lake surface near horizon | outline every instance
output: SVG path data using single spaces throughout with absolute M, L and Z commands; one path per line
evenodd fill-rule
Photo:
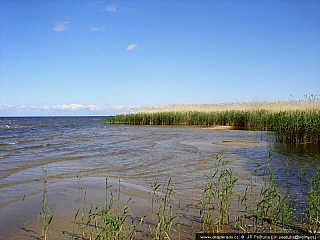
M 262 178 L 265 164 L 269 161 L 271 171 L 275 173 L 277 181 L 284 192 L 289 190 L 293 200 L 302 210 L 306 203 L 310 180 L 315 174 L 320 164 L 320 150 L 318 146 L 300 145 L 288 145 L 274 142 L 272 133 L 256 131 L 224 130 L 210 130 L 195 126 L 152 126 L 110 125 L 104 124 L 105 117 L 18 117 L 16 118 L 0 118 L 0 209 L 30 196 L 40 193 L 43 188 L 42 178 L 45 172 L 48 179 L 48 191 L 50 191 L 50 186 L 58 182 L 62 183 L 68 179 L 76 179 L 76 176 L 89 177 L 107 177 L 150 189 L 150 184 L 156 179 L 163 180 L 171 178 L 173 188 L 181 198 L 190 201 L 197 199 L 201 193 L 206 180 L 205 175 L 213 171 L 218 157 L 230 161 L 229 165 L 240 179 L 239 184 L 244 186 L 254 178 Z M 242 146 L 214 144 L 218 142 L 258 142 L 255 146 L 246 145 Z M 271 150 L 271 157 L 267 159 Z

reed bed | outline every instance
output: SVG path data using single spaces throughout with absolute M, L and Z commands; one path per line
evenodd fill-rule
M 303 110 L 320 110 L 320 95 L 316 94 L 306 94 L 303 100 L 279 101 L 267 101 L 235 102 L 215 104 L 179 104 L 165 105 L 143 106 L 139 107 L 135 106 L 130 107 L 130 113 L 144 113 L 167 112 L 183 112 L 190 111 L 207 112 L 211 112 L 231 110 L 247 111 L 256 110 L 266 110 L 276 112 L 282 111 Z
M 234 126 L 238 128 L 249 130 L 272 131 L 274 134 L 277 141 L 289 143 L 309 143 L 320 144 L 320 107 L 318 108 L 310 108 L 302 110 L 284 110 L 278 111 L 262 109 L 258 110 L 236 110 L 214 111 L 207 112 L 203 111 L 172 111 L 152 112 L 129 114 L 125 114 L 109 117 L 106 119 L 106 123 L 113 124 L 154 125 L 195 125 L 208 127 L 217 125 Z

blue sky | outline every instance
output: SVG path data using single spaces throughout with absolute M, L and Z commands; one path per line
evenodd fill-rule
M 0 0 L 0 116 L 61 115 L 107 115 L 116 113 L 120 109 L 127 109 L 131 106 L 140 106 L 188 103 L 198 104 L 243 101 L 262 101 L 283 100 L 300 99 L 307 93 L 320 94 L 320 1 L 271 0 L 215 1 L 168 0 L 160 1 L 133 0 L 99 1 L 87 1 Z

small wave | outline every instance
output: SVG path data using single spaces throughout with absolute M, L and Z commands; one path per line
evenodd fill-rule
M 18 142 L 12 142 L 8 143 L 0 143 L 0 147 L 1 146 L 14 145 L 20 143 Z
M 216 167 L 215 165 L 211 165 L 209 166 L 196 168 L 195 171 L 204 170 L 206 170 Z
M 13 129 L 24 128 L 26 127 L 14 126 L 6 125 L 2 125 L 1 127 L 0 125 L 0 129 Z
M 70 157 L 60 158 L 56 160 L 52 161 L 53 162 L 65 161 L 70 160 L 76 160 L 84 158 L 84 156 L 73 156 L 75 157 Z
M 37 143 L 45 142 L 50 140 L 50 138 L 46 137 L 44 138 L 37 138 L 25 140 L 22 139 L 21 141 L 20 139 L 18 143 L 20 144 L 24 144 Z
M 72 160 L 76 160 L 84 158 L 84 156 L 75 156 L 73 157 L 69 157 L 54 159 L 50 161 L 45 162 L 32 165 L 20 167 L 15 168 L 11 169 L 0 170 L 0 172 L 7 172 L 7 174 L 3 176 L 0 177 L 0 179 L 5 178 L 11 175 L 20 171 L 26 170 L 29 169 L 38 167 L 47 165 L 53 163 L 59 162 Z M 5 185 L 0 185 L 0 189 L 1 188 Z M 34 180 L 29 180 L 32 181 Z M 14 185 L 16 184 L 11 184 Z
M 1 152 L 10 152 L 16 149 L 0 149 Z
M 116 144 L 121 143 L 134 141 L 139 139 L 141 139 L 137 137 L 133 137 L 133 138 L 122 140 L 110 143 L 112 144 Z
M 0 125 L 0 129 L 21 129 L 28 128 L 28 126 L 19 126 L 5 125 Z
M 40 144 L 42 145 L 38 145 L 28 146 L 15 148 L 5 149 L 0 149 L 0 151 L 6 151 L 4 152 L 10 151 L 10 152 L 14 151 L 18 151 L 21 152 L 18 150 L 26 149 L 24 150 L 29 149 L 34 149 L 43 148 L 51 145 L 49 144 Z M 5 146 L 18 144 L 16 143 L 9 143 L 7 144 L 0 144 L 0 146 Z
M 36 145 L 23 147 L 23 149 L 32 149 L 43 148 L 51 145 L 49 144 L 42 144 L 40 145 Z
M 200 164 L 208 163 L 210 160 L 210 159 L 207 159 L 199 161 L 199 165 Z

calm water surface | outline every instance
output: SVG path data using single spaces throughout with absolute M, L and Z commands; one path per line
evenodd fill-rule
M 283 144 L 274 144 L 272 135 L 265 132 L 243 131 L 219 131 L 205 130 L 198 127 L 108 125 L 104 123 L 104 117 L 30 117 L 26 118 L 0 118 L 0 208 L 23 198 L 42 191 L 42 177 L 45 170 L 47 173 L 49 188 L 51 183 L 62 181 L 67 178 L 75 178 L 79 173 L 83 176 L 99 176 L 115 178 L 144 187 L 149 187 L 155 178 L 161 179 L 172 178 L 173 187 L 182 198 L 194 199 L 197 194 L 201 193 L 205 179 L 204 174 L 213 171 L 217 154 L 225 160 L 231 160 L 230 165 L 241 179 L 238 183 L 245 185 L 254 178 L 257 180 L 263 176 L 263 168 L 268 160 L 271 168 L 284 191 L 289 190 L 297 204 L 304 205 L 310 181 L 320 163 L 320 148 L 306 145 L 300 146 L 287 146 Z M 259 146 L 228 146 L 213 144 L 220 141 L 257 141 Z M 267 159 L 271 149 L 273 151 L 271 158 Z

